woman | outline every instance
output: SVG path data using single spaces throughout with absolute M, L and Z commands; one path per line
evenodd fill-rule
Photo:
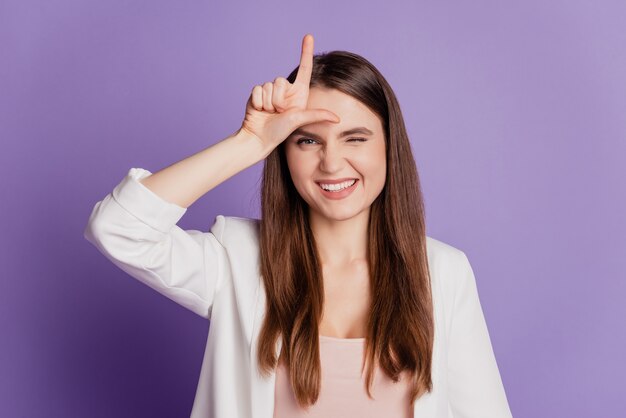
M 472 269 L 464 252 L 425 235 L 424 209 L 417 172 L 398 102 L 384 77 L 365 58 L 341 50 L 313 57 L 313 36 L 303 37 L 300 65 L 287 77 L 253 87 L 241 128 L 228 138 L 156 173 L 133 167 L 120 184 L 94 207 L 84 236 L 120 268 L 147 285 L 212 322 L 191 417 L 310 417 L 357 416 L 502 418 L 511 416 L 482 312 Z M 218 215 L 209 232 L 181 229 L 176 224 L 193 202 L 230 177 L 264 158 L 261 220 Z

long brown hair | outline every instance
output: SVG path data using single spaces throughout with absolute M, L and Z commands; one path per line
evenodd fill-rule
M 434 335 L 432 299 L 426 247 L 425 212 L 418 174 L 398 101 L 389 84 L 378 70 L 363 57 L 347 51 L 332 51 L 314 56 L 310 87 L 323 87 L 336 89 L 355 98 L 367 106 L 382 118 L 385 135 L 387 166 L 386 181 L 382 191 L 371 206 L 368 230 L 368 260 L 372 303 L 369 311 L 365 343 L 366 389 L 370 397 L 376 363 L 393 381 L 399 381 L 401 372 L 406 371 L 411 377 L 411 404 L 426 391 L 432 391 L 431 366 Z M 260 267 L 267 298 L 267 306 L 258 344 L 259 369 L 266 376 L 277 366 L 276 343 L 278 338 L 282 339 L 280 356 L 289 369 L 290 382 L 298 403 L 304 407 L 316 402 L 320 393 L 321 373 L 318 329 L 323 310 L 324 294 L 320 261 L 308 217 L 308 206 L 298 193 L 289 174 L 283 142 L 266 158 L 263 171 L 261 196 L 262 216 L 260 223 Z M 287 78 L 293 84 L 297 73 L 297 66 Z

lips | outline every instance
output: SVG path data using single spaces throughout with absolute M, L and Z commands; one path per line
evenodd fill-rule
M 359 183 L 359 179 L 353 179 L 353 184 L 349 186 L 339 190 L 326 190 L 319 185 L 319 189 L 321 193 L 325 198 L 336 201 L 344 199 L 351 195 L 357 187 Z
M 345 189 L 350 187 L 355 184 L 357 180 L 355 179 L 351 179 L 353 180 L 348 180 L 341 182 L 334 183 L 326 182 L 321 182 L 317 184 L 324 190 L 333 192 L 337 192 Z
M 355 180 L 357 180 L 354 178 L 343 178 L 339 179 L 324 179 L 316 180 L 316 183 L 321 184 L 336 184 L 348 181 Z

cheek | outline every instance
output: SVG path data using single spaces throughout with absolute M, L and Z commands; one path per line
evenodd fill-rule
M 372 167 L 371 175 L 370 178 L 371 182 L 375 185 L 377 189 L 381 189 L 384 187 L 386 179 L 386 168 L 385 161 L 381 162 L 383 163 L 379 163 Z
M 299 181 L 304 175 L 302 168 L 302 166 L 296 157 L 291 159 L 288 159 L 288 165 L 289 171 L 294 182 L 294 183 L 298 183 Z
M 291 175 L 292 179 L 294 179 L 298 177 L 298 169 L 300 166 L 297 153 L 291 152 L 290 152 L 289 148 L 286 148 L 285 153 L 288 168 Z
M 299 194 L 303 197 L 308 193 L 307 190 L 308 184 L 314 171 L 314 167 L 311 167 L 311 159 L 306 157 L 305 153 L 297 152 L 290 153 L 286 152 L 286 159 L 292 182 Z
M 369 178 L 371 182 L 380 183 L 384 184 L 386 173 L 386 156 L 383 149 L 382 153 L 380 150 L 369 150 L 358 157 L 358 161 L 354 160 L 362 170 L 362 174 Z
M 387 166 L 387 162 L 386 149 L 383 142 L 383 145 L 377 148 L 374 154 L 376 161 L 376 166 L 378 170 L 377 175 L 378 180 L 381 188 L 384 186 L 386 179 Z

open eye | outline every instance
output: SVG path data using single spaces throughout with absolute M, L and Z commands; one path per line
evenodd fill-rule
M 311 141 L 315 142 L 315 140 L 310 138 L 299 138 L 296 143 L 299 144 L 306 143 L 307 144 L 311 144 L 311 142 L 307 142 L 305 141 Z

